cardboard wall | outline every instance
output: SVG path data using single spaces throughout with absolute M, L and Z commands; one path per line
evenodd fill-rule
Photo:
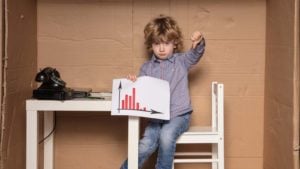
M 275 0 L 267 2 L 267 34 L 266 59 L 265 92 L 264 143 L 264 169 L 275 169 L 299 168 L 299 151 L 294 151 L 299 145 L 299 72 L 299 41 L 298 37 L 299 31 L 299 11 L 297 3 L 300 1 L 290 0 L 286 1 Z
M 37 38 L 36 34 L 37 30 L 36 20 L 36 2 L 33 0 L 25 0 L 21 1 L 15 0 L 4 0 L 6 1 L 1 1 L 4 6 L 5 14 L 2 21 L 6 23 L 2 34 L 5 45 L 3 43 L 4 50 L 2 54 L 2 62 L 3 64 L 1 68 L 3 77 L 1 86 L 3 102 L 1 102 L 1 149 L 1 168 L 6 169 L 20 169 L 25 168 L 25 137 L 26 133 L 25 118 L 25 99 L 30 98 L 31 97 L 32 89 L 36 86 L 33 82 L 33 78 L 37 69 Z
M 216 80 L 225 83 L 225 155 L 226 169 L 283 169 L 297 167 L 297 151 L 293 151 L 299 140 L 295 133 L 299 133 L 299 124 L 297 110 L 299 110 L 298 86 L 299 56 L 299 40 L 294 39 L 299 25 L 299 9 L 295 8 L 295 4 L 299 4 L 299 0 L 280 1 L 250 0 L 241 1 L 237 0 L 179 0 L 160 1 L 132 0 L 109 0 L 105 1 L 91 0 L 27 0 L 21 1 L 7 0 L 3 2 L 5 10 L 5 30 L 2 35 L 4 49 L 3 54 L 1 103 L 1 168 L 18 169 L 25 167 L 25 99 L 30 98 L 32 90 L 37 85 L 33 82 L 37 67 L 53 66 L 57 68 L 69 87 L 85 87 L 100 91 L 110 91 L 112 78 L 126 77 L 127 73 L 137 73 L 140 66 L 147 58 L 143 43 L 143 27 L 152 18 L 162 13 L 173 16 L 181 26 L 185 39 L 185 49 L 190 47 L 189 36 L 195 30 L 201 30 L 207 39 L 207 49 L 204 58 L 190 73 L 191 91 L 194 112 L 191 125 L 205 125 L 210 123 L 210 82 Z M 88 113 L 58 112 L 55 146 L 55 168 L 62 169 L 100 168 L 105 169 L 118 168 L 126 157 L 127 149 L 127 118 L 95 113 Z M 176 168 L 195 168 L 200 166 L 184 164 Z M 155 156 L 144 167 L 153 168 Z M 208 164 L 200 168 L 209 168 Z
M 111 91 L 111 83 L 113 78 L 125 77 L 128 73 L 137 73 L 140 66 L 147 58 L 143 41 L 143 28 L 150 19 L 162 13 L 173 16 L 178 22 L 182 29 L 185 39 L 185 46 L 187 50 L 190 46 L 189 36 L 195 30 L 201 30 L 207 40 L 207 50 L 204 57 L 198 65 L 191 71 L 190 78 L 191 83 L 190 87 L 194 111 L 191 125 L 204 125 L 209 124 L 210 112 L 210 85 L 212 81 L 217 80 L 225 84 L 225 159 L 227 169 L 263 169 L 263 129 L 265 60 L 266 0 L 213 0 L 170 0 L 166 1 L 154 0 L 124 0 L 120 1 L 74 0 L 38 0 L 38 67 L 52 66 L 58 69 L 69 87 L 85 87 L 100 91 Z M 94 113 L 63 113 L 58 113 L 55 147 L 55 168 L 62 169 L 100 168 L 105 169 L 118 168 L 126 157 L 127 133 L 126 117 L 111 117 Z M 178 168 L 196 168 L 200 165 L 178 165 Z M 148 163 L 146 168 L 153 168 L 153 161 Z M 208 164 L 201 167 L 208 168 Z

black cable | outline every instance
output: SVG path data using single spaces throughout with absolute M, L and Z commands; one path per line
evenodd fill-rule
M 40 139 L 39 144 L 43 143 L 45 140 L 53 134 L 56 128 L 56 112 L 54 112 L 54 123 L 52 131 L 45 137 L 41 140 Z

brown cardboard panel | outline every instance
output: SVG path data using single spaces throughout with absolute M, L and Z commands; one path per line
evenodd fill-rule
M 265 124 L 264 151 L 264 164 L 266 168 L 272 168 L 275 164 L 279 168 L 284 168 L 289 165 L 292 169 L 293 161 L 292 163 L 293 157 L 293 151 L 292 140 L 293 134 L 292 136 L 292 131 L 286 129 L 293 128 L 293 124 L 291 121 L 293 116 L 291 107 L 287 107 L 283 105 L 277 103 L 273 100 L 269 99 L 270 101 L 265 101 L 265 106 L 269 109 L 268 111 L 272 112 L 272 116 L 269 115 L 268 120 L 265 120 Z M 270 148 L 271 145 L 274 148 Z
M 254 158 L 256 157 L 250 158 L 252 157 L 246 158 L 240 158 L 236 157 L 238 158 L 225 158 L 225 168 L 236 169 L 254 169 L 263 168 L 263 159 L 261 158 Z
M 189 19 L 189 23 L 191 25 L 190 32 L 201 27 L 205 34 L 209 39 L 264 39 L 264 33 L 265 31 L 263 25 L 264 25 L 265 11 L 265 1 L 225 1 L 216 1 L 212 2 L 208 0 L 206 1 L 198 1 L 194 0 L 194 1 L 189 2 L 190 6 L 189 12 L 190 16 Z M 194 22 L 194 20 L 198 20 L 202 22 Z
M 241 101 L 236 100 L 236 103 L 232 107 L 232 108 L 241 106 L 242 107 L 240 111 L 232 112 L 228 112 L 228 113 L 225 119 L 225 143 L 226 147 L 225 156 L 228 157 L 262 157 L 263 155 L 263 123 L 263 106 L 262 102 L 263 98 L 257 99 L 258 98 L 248 101 L 253 103 L 246 105 Z M 260 104 L 261 106 L 257 108 L 254 107 Z M 258 111 L 254 110 L 258 109 Z
M 265 95 L 276 102 L 276 103 L 291 107 L 293 106 L 293 98 L 291 98 L 291 95 L 293 95 L 293 80 L 287 80 L 283 81 L 280 77 L 279 79 L 273 78 L 275 79 L 265 79 L 270 81 L 273 83 L 278 83 L 275 85 L 268 85 L 268 87 L 266 89 L 267 92 L 270 92 L 270 95 Z M 279 89 L 283 89 L 284 90 L 279 90 Z
M 23 98 L 29 99 L 32 95 L 32 89 L 34 89 L 36 85 L 35 84 L 34 80 L 36 72 L 35 73 L 35 68 L 33 71 L 33 67 L 18 67 L 20 68 L 8 69 L 7 70 L 7 74 L 9 74 L 9 76 L 7 76 L 7 90 L 6 88 L 7 95 L 14 95 L 19 94 Z
M 90 116 L 85 116 L 90 112 L 85 112 L 79 113 L 82 115 L 74 116 L 71 115 L 75 112 L 69 113 L 64 113 L 60 115 L 61 112 L 57 112 L 57 123 L 56 136 L 55 134 L 56 139 L 55 143 L 58 145 L 91 145 L 114 144 L 118 144 L 127 142 L 127 117 L 111 117 L 109 112 L 100 112 L 107 115 L 97 115 L 94 113 Z M 70 114 L 71 116 L 67 115 Z
M 103 114 L 86 112 L 75 113 L 65 112 L 57 112 L 57 124 L 55 145 L 55 168 L 61 168 L 65 169 L 72 168 L 108 168 L 118 168 L 126 157 L 127 155 L 127 117 L 118 117 L 114 118 L 110 117 L 109 112 L 103 112 Z
M 266 59 L 271 62 L 267 62 L 266 64 L 266 68 L 270 70 L 276 70 L 276 73 L 272 74 L 273 75 L 268 78 L 275 78 L 283 80 L 291 80 L 294 78 L 291 76 L 286 76 L 293 74 L 294 69 L 293 68 L 294 61 L 293 50 L 292 46 L 279 45 L 275 44 L 277 45 L 270 44 L 266 49 L 268 53 L 270 53 L 276 51 L 276 54 L 271 55 Z M 282 57 L 277 57 L 280 56 Z M 281 59 L 284 58 L 286 59 Z
M 131 66 L 133 61 L 132 57 L 132 48 L 116 41 L 109 39 L 78 41 L 60 40 L 49 38 L 39 38 L 39 56 L 41 56 L 39 60 L 40 65 L 48 65 L 71 66 L 116 66 L 125 67 Z
M 25 104 L 24 100 L 25 100 L 24 96 L 20 96 L 18 92 L 17 94 L 12 94 L 7 96 L 6 99 L 7 104 L 11 106 L 6 107 L 6 112 L 4 121 L 5 127 L 3 131 L 4 138 L 1 143 L 2 145 L 3 143 L 2 152 L 2 158 L 3 162 L 2 164 L 4 167 L 17 169 L 18 168 L 22 168 L 25 164 L 25 127 Z M 13 105 L 20 105 L 18 106 L 12 106 Z
M 125 7 L 120 3 L 111 3 L 105 2 L 97 4 L 93 3 L 84 5 L 80 4 L 67 5 L 55 4 L 42 2 L 40 3 L 39 28 L 39 64 L 49 64 L 47 65 L 58 64 L 71 66 L 82 65 L 103 65 L 109 63 L 116 65 L 132 63 L 131 57 L 131 41 L 132 37 L 131 33 L 132 29 L 130 7 L 126 7 L 128 3 L 124 2 Z M 54 10 L 57 11 L 56 13 L 50 12 Z M 74 16 L 73 10 L 77 11 Z M 117 8 L 120 4 L 120 9 Z M 71 8 L 69 10 L 64 8 Z M 117 20 L 121 22 L 114 22 Z
M 267 43 L 270 44 L 276 44 L 283 45 L 287 47 L 293 47 L 294 31 L 293 32 L 294 25 L 295 7 L 295 2 L 298 0 L 293 0 L 283 1 L 275 0 L 277 1 L 268 2 L 267 5 L 267 37 L 272 38 L 272 41 L 271 39 L 267 39 Z
M 291 0 L 283 2 L 278 0 L 270 1 L 267 5 L 267 36 L 266 59 L 265 104 L 264 131 L 264 169 L 278 168 L 279 169 L 294 168 L 293 149 L 293 129 L 294 125 L 293 123 L 294 103 L 294 91 L 294 72 L 296 69 L 294 62 L 296 57 L 294 50 L 295 37 L 294 32 L 295 24 L 294 19 L 295 0 Z
M 75 145 L 58 145 L 58 151 L 55 152 L 56 156 L 55 157 L 55 163 L 54 167 L 57 169 L 78 169 L 89 168 L 106 169 L 119 168 L 126 156 L 126 144 L 103 144 L 99 145 L 87 145 L 83 146 Z
M 267 49 L 267 53 L 269 53 L 266 64 L 266 73 L 270 74 L 266 78 L 266 87 L 265 89 L 268 94 L 268 96 L 274 99 L 276 99 L 276 101 L 289 106 L 293 106 L 293 96 L 292 98 L 294 92 L 293 89 L 293 74 L 294 68 L 293 64 L 294 60 L 292 53 L 292 49 L 291 47 L 276 45 L 272 45 L 270 44 Z M 284 89 L 285 90 L 280 90 L 280 89 Z M 284 60 L 283 58 L 282 56 L 284 56 Z
M 13 0 L 14 1 L 9 1 L 7 7 L 10 11 L 7 15 L 7 28 L 8 30 L 6 39 L 7 43 L 7 66 L 11 69 L 23 67 L 36 67 L 36 59 L 37 55 L 36 52 L 37 48 L 36 37 L 36 8 L 34 0 L 28 0 L 24 1 L 20 4 L 14 4 L 17 2 Z
M 131 45 L 132 31 L 132 6 L 129 0 L 121 1 L 104 1 L 86 0 L 68 1 L 64 0 L 62 1 L 40 0 L 38 3 L 38 27 L 39 29 L 38 34 L 39 38 L 44 37 L 52 38 L 57 40 L 70 41 L 75 41 L 108 40 L 123 44 L 124 46 Z
M 30 98 L 31 96 L 31 91 L 34 85 L 30 76 L 34 76 L 36 68 L 37 46 L 36 37 L 36 8 L 35 1 L 31 0 L 27 0 L 20 2 L 13 0 L 5 1 L 5 32 L 2 39 L 5 39 L 5 51 L 1 54 L 4 54 L 3 67 L 4 72 L 2 72 L 4 82 L 2 83 L 3 91 L 2 95 L 3 99 L 1 113 L 1 168 L 20 169 L 25 168 L 25 128 L 25 99 Z
M 196 64 L 196 68 L 201 68 L 210 73 L 230 73 L 241 74 L 252 73 L 250 74 L 264 73 L 265 59 L 265 41 L 263 40 L 213 40 L 207 39 L 206 42 L 207 47 L 204 55 L 200 61 L 200 64 Z

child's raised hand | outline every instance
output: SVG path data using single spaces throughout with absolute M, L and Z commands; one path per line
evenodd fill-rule
M 192 45 L 193 50 L 203 38 L 202 34 L 198 31 L 195 31 L 192 35 L 191 37 Z
M 128 76 L 127 74 L 127 79 L 131 80 L 131 81 L 135 82 L 137 79 L 136 75 L 133 75 L 129 74 Z

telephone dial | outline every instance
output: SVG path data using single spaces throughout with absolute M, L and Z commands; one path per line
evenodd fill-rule
M 60 74 L 55 68 L 50 67 L 46 67 L 36 74 L 35 81 L 38 82 L 42 83 L 38 89 L 33 90 L 33 98 L 39 99 L 58 100 L 66 100 L 76 98 L 88 97 L 89 93 L 85 91 L 76 91 L 70 88 L 66 87 L 66 82 L 65 82 L 61 79 Z

